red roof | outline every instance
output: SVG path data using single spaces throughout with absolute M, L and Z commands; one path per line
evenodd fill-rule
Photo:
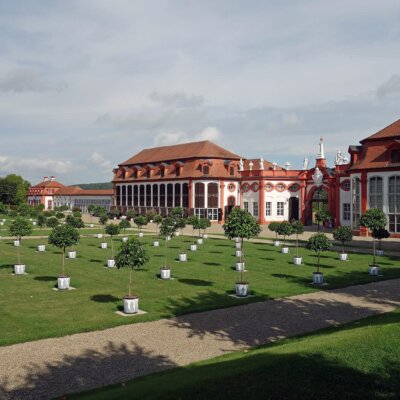
M 62 188 L 66 187 L 62 184 L 54 180 L 46 180 L 48 181 L 43 181 L 33 186 L 30 187 L 32 188 Z
M 146 149 L 141 151 L 126 161 L 120 164 L 121 166 L 126 165 L 150 163 L 156 162 L 187 159 L 194 158 L 210 158 L 239 160 L 242 157 L 215 144 L 207 140 L 205 141 L 193 142 L 169 146 L 165 146 Z
M 400 138 L 400 119 L 399 119 L 383 129 L 361 141 L 360 142 L 360 143 L 364 143 L 366 141 L 378 139 L 397 138 L 395 137 Z
M 59 189 L 56 193 L 58 195 L 70 195 L 75 194 L 78 192 L 82 191 L 82 189 L 80 187 L 76 186 L 71 186 L 67 187 L 63 187 Z
M 56 197 L 57 196 L 72 196 L 70 195 L 79 196 L 112 196 L 114 192 L 113 193 L 113 189 L 87 189 L 89 190 L 82 189 L 78 186 L 71 186 L 69 187 L 65 187 L 55 192 Z

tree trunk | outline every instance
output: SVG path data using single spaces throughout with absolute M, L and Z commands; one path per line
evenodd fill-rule
M 63 247 L 62 260 L 62 273 L 64 277 L 65 275 L 65 247 Z
M 342 242 L 342 253 L 344 254 L 345 253 L 344 246 L 344 242 Z
M 317 271 L 319 274 L 320 270 L 320 252 L 318 252 L 318 258 Z
M 298 257 L 299 256 L 298 251 L 298 234 L 296 234 L 296 257 Z
M 373 265 L 376 265 L 376 247 L 375 238 L 373 238 Z
M 131 292 L 132 278 L 132 269 L 131 267 L 129 279 L 128 294 L 129 298 L 131 296 Z
M 167 240 L 168 242 L 167 237 L 166 235 L 165 239 L 164 260 L 164 267 L 167 267 Z
M 19 239 L 19 245 L 17 247 L 17 260 L 18 264 L 22 263 L 20 261 L 20 248 L 21 242 Z
M 110 235 L 111 241 L 111 253 L 112 259 L 114 259 L 114 255 L 113 242 L 113 237 L 114 236 Z

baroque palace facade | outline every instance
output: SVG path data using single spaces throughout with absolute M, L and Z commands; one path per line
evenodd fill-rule
M 343 157 L 338 150 L 333 168 L 327 167 L 322 139 L 319 144 L 319 150 L 313 166 L 308 168 L 309 161 L 305 158 L 302 170 L 292 170 L 287 163 L 284 168 L 262 159 L 248 159 L 224 149 L 209 141 L 204 141 L 145 149 L 114 168 L 114 206 L 125 212 L 131 209 L 143 214 L 151 208 L 166 216 L 173 207 L 182 206 L 188 215 L 194 214 L 222 223 L 235 205 L 245 208 L 262 224 L 285 220 L 300 220 L 306 225 L 310 225 L 317 205 L 328 209 L 331 213 L 333 226 L 346 225 L 352 227 L 355 232 L 363 235 L 367 233 L 359 226 L 359 216 L 369 208 L 376 207 L 381 208 L 389 218 L 388 229 L 393 235 L 400 237 L 400 119 L 387 127 L 361 141 L 359 145 L 349 147 L 350 158 Z

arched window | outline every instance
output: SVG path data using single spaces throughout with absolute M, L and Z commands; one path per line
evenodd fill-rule
M 139 187 L 140 193 L 140 204 L 138 205 L 143 206 L 145 205 L 145 190 L 144 185 L 140 185 L 140 189 Z
M 132 198 L 132 185 L 129 185 L 128 188 L 128 206 L 132 206 L 133 205 Z
M 396 175 L 398 176 L 393 176 L 389 178 L 388 197 L 389 197 L 388 201 L 389 205 L 389 231 L 391 232 L 400 233 L 400 175 Z
M 134 185 L 133 190 L 133 204 L 134 206 L 138 206 L 139 204 L 138 187 L 138 185 Z
M 148 207 L 152 206 L 151 205 L 151 185 L 146 185 L 146 204 L 144 204 Z
M 188 183 L 184 183 L 182 186 L 182 207 L 188 208 L 189 206 L 189 190 Z
M 120 205 L 125 206 L 126 204 L 126 186 L 124 186 L 126 185 L 122 186 L 122 204 Z
M 181 206 L 181 185 L 180 183 L 176 183 L 175 186 L 175 194 L 174 203 L 174 207 L 177 207 Z
M 167 207 L 173 207 L 173 184 L 167 184 Z
M 121 200 L 121 188 L 122 187 L 118 186 L 116 188 L 116 204 L 118 205 L 122 205 Z
M 160 207 L 165 207 L 165 184 L 161 184 L 160 187 Z
M 195 208 L 204 208 L 205 204 L 205 187 L 204 183 L 198 182 L 195 185 Z
M 153 205 L 154 207 L 158 207 L 159 206 L 158 201 L 158 185 L 153 185 Z
M 216 183 L 209 183 L 208 186 L 208 203 L 207 207 L 210 208 L 218 208 L 218 184 Z
M 383 209 L 383 179 L 380 177 L 371 177 L 369 180 L 369 208 L 376 208 Z

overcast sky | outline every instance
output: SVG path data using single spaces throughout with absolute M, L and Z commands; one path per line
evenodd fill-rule
M 326 154 L 331 166 L 337 148 L 342 150 L 400 118 L 400 2 L 396 0 L 297 0 L 157 1 L 110 0 L 44 1 L 0 0 L 0 176 L 16 172 L 36 184 L 45 175 L 56 175 L 57 179 L 65 184 L 108 181 L 112 179 L 112 168 L 146 147 L 209 139 L 247 158 L 263 156 L 267 160 L 283 164 L 288 160 L 299 169 L 305 156 L 315 159 L 320 136 L 324 138 Z

